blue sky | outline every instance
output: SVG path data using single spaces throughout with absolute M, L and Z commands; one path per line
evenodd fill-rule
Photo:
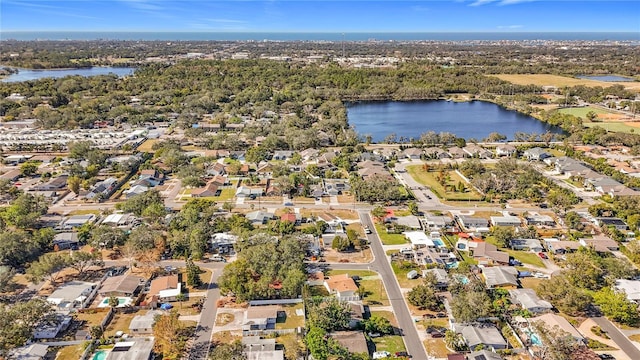
M 606 32 L 611 31 L 640 32 L 640 0 L 617 1 L 563 0 L 542 1 L 530 0 L 368 1 L 311 0 L 307 1 L 195 0 L 77 0 L 73 1 L 47 0 L 0 0 L 0 31 L 168 31 L 287 32 L 480 32 L 524 32 L 555 31 Z

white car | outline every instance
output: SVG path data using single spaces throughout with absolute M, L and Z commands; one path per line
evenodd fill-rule
M 390 352 L 386 351 L 380 351 L 378 352 L 374 352 L 372 356 L 373 359 L 383 359 L 388 357 L 391 355 Z

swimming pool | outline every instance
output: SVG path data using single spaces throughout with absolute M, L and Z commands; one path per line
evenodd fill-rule
M 438 247 L 445 247 L 444 243 L 443 242 L 441 239 L 435 238 L 437 239 L 433 239 L 433 243 Z
M 460 282 L 461 283 L 465 285 L 469 283 L 469 281 L 470 281 L 468 277 L 461 275 L 456 276 L 456 277 Z
M 530 330 L 526 330 L 525 332 L 528 336 L 530 340 L 533 345 L 539 346 L 542 344 L 540 340 L 536 334 Z
M 132 299 L 128 297 L 117 297 L 118 301 L 118 303 L 117 307 L 122 307 L 126 306 L 131 305 L 132 301 Z M 102 300 L 98 306 L 100 308 L 105 307 L 109 307 L 109 298 L 107 297 Z
M 93 358 L 93 360 L 105 360 L 107 356 L 107 352 L 102 350 L 100 350 L 96 352 Z

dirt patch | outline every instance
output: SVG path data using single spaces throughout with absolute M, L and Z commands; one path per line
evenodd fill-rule
M 232 322 L 235 318 L 236 317 L 232 314 L 228 313 L 219 313 L 216 318 L 215 325 L 216 326 L 223 326 L 228 324 Z
M 371 262 L 373 258 L 372 253 L 370 248 L 361 251 L 345 252 L 338 252 L 330 248 L 325 248 L 323 255 L 326 261 L 332 263 L 336 262 L 353 263 L 366 263 Z
M 625 122 L 624 124 L 628 126 L 639 128 L 640 128 L 640 122 Z

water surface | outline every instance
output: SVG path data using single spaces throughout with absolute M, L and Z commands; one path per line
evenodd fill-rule
M 419 138 L 421 134 L 430 131 L 439 132 L 448 132 L 467 139 L 473 138 L 481 140 L 487 137 L 490 133 L 495 132 L 506 135 L 509 140 L 513 140 L 515 132 L 536 133 L 540 134 L 545 132 L 562 133 L 560 128 L 549 125 L 529 116 L 513 111 L 507 110 L 495 104 L 481 101 L 463 102 L 443 101 L 422 101 L 402 102 L 392 101 L 347 103 L 347 112 L 349 123 L 355 126 L 356 131 L 361 135 L 371 135 L 374 142 L 382 142 L 384 138 L 390 134 L 395 133 L 398 137 Z
M 67 69 L 48 69 L 44 70 L 26 69 L 19 69 L 18 73 L 10 75 L 0 80 L 3 82 L 16 82 L 32 80 L 36 80 L 49 77 L 52 78 L 59 78 L 72 75 L 78 75 L 87 77 L 101 75 L 114 74 L 120 77 L 133 74 L 135 68 L 127 67 L 93 67 L 91 68 Z
M 616 75 L 604 75 L 596 76 L 580 75 L 582 76 L 577 76 L 577 78 L 594 80 L 598 81 L 609 82 L 630 82 L 634 81 L 634 79 L 629 77 L 625 77 Z

